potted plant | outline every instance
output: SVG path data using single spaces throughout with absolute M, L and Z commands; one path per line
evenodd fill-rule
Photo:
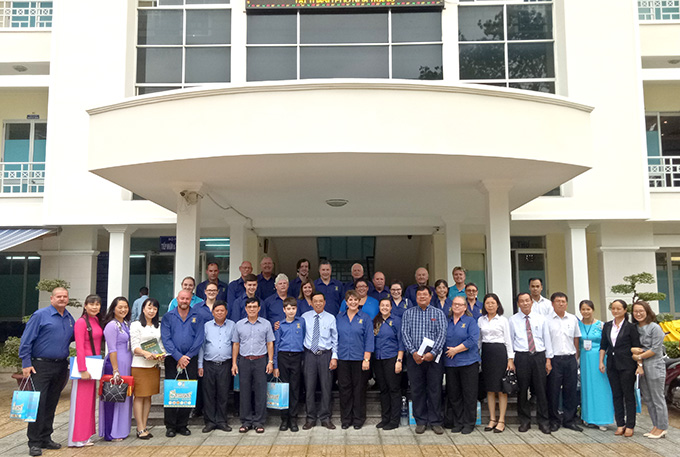
M 10 367 L 15 368 L 15 372 L 11 376 L 16 379 L 18 384 L 20 384 L 23 378 L 22 369 L 22 362 L 19 356 L 20 338 L 14 336 L 7 339 L 2 350 L 0 353 L 0 366 L 10 368 Z

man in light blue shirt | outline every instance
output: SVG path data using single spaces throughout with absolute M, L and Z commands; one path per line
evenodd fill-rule
M 149 291 L 148 287 L 144 286 L 139 289 L 140 297 L 134 301 L 132 306 L 131 313 L 131 323 L 139 320 L 141 313 L 143 304 L 145 300 L 149 298 Z
M 204 342 L 199 352 L 198 365 L 198 375 L 203 378 L 203 411 L 205 426 L 201 432 L 207 433 L 215 429 L 226 431 L 232 431 L 227 421 L 228 395 L 231 383 L 232 347 L 232 336 L 235 323 L 227 319 L 227 304 L 222 300 L 217 300 L 213 306 L 212 312 L 214 319 L 204 324 Z
M 246 299 L 245 308 L 247 317 L 236 322 L 232 337 L 233 346 L 232 375 L 239 374 L 240 384 L 240 417 L 242 425 L 239 429 L 239 433 L 245 433 L 249 430 L 254 428 L 257 433 L 263 433 L 266 419 L 266 390 L 267 374 L 273 373 L 274 336 L 271 324 L 266 319 L 259 317 L 260 307 L 260 300 L 256 297 Z
M 304 340 L 305 354 L 305 364 L 304 377 L 306 389 L 306 397 L 307 419 L 302 430 L 308 430 L 315 426 L 317 419 L 321 420 L 321 425 L 329 429 L 336 429 L 331 420 L 331 403 L 332 371 L 337 368 L 337 354 L 338 336 L 335 317 L 325 310 L 326 301 L 323 293 L 317 292 L 312 295 L 312 302 L 313 310 L 304 313 L 302 317 L 305 322 L 305 336 Z M 315 397 L 317 379 L 321 389 L 321 401 L 317 412 Z

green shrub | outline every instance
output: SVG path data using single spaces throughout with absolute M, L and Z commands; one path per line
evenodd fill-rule
M 664 344 L 667 356 L 670 358 L 680 358 L 680 351 L 679 342 L 677 341 L 664 341 Z

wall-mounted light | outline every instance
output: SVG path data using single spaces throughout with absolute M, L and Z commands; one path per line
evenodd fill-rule
M 329 199 L 325 201 L 327 205 L 336 208 L 345 206 L 348 202 L 348 200 L 344 199 Z

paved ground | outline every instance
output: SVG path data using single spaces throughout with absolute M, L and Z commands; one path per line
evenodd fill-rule
M 274 417 L 264 434 L 230 432 L 214 431 L 203 435 L 200 426 L 191 426 L 192 435 L 187 437 L 179 436 L 169 439 L 164 436 L 164 427 L 156 426 L 152 431 L 155 435 L 153 439 L 146 441 L 131 437 L 119 443 L 97 441 L 94 447 L 43 452 L 46 457 L 79 457 L 113 455 L 117 457 L 216 456 L 328 456 L 414 457 L 463 456 L 587 456 L 678 456 L 680 447 L 680 413 L 674 410 L 667 439 L 650 440 L 641 436 L 652 427 L 647 414 L 640 414 L 634 438 L 615 437 L 613 428 L 606 432 L 588 429 L 583 433 L 561 430 L 551 435 L 544 435 L 534 426 L 528 433 L 519 433 L 513 424 L 502 434 L 485 433 L 480 426 L 470 435 L 451 434 L 448 430 L 443 436 L 437 436 L 430 429 L 424 435 L 416 435 L 410 426 L 386 432 L 375 428 L 375 418 L 360 430 L 327 430 L 318 426 L 311 430 L 296 433 L 279 431 Z M 0 373 L 0 455 L 27 455 L 25 423 L 8 419 L 11 395 L 16 385 L 7 373 Z M 62 394 L 58 409 L 53 438 L 66 447 L 70 390 L 68 386 Z

